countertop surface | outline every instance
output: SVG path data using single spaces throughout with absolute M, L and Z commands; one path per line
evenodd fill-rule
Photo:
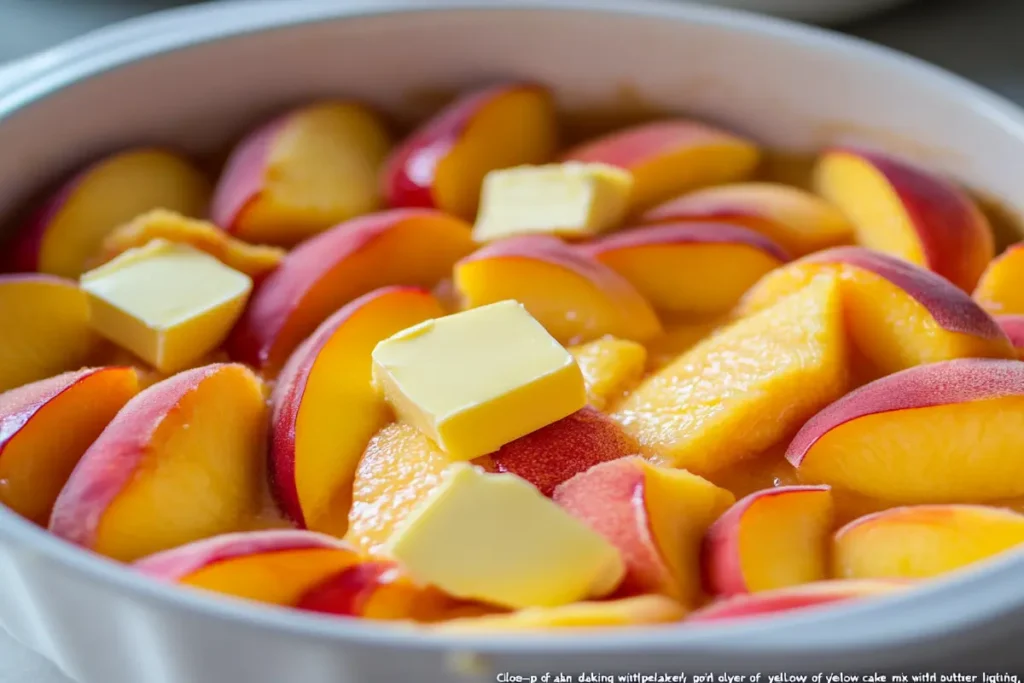
M 846 32 L 896 48 L 933 62 L 973 80 L 1024 105 L 1024 43 L 1021 39 L 1021 29 L 1024 25 L 1024 0 L 917 0 L 896 11 L 842 27 Z M 19 58 L 112 22 L 149 12 L 190 3 L 167 0 L 0 0 L 0 64 Z M 0 630 L 0 683 L 70 683 L 50 663 L 21 647 Z

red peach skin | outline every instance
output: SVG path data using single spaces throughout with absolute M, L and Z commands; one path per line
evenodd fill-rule
M 1020 360 L 1024 360 L 1024 315 L 1006 315 L 1002 316 L 996 316 L 995 320 L 1007 336 L 1014 347 Z
M 908 583 L 898 581 L 846 580 L 830 580 L 758 593 L 737 596 L 716 602 L 691 614 L 686 622 L 701 622 L 768 617 L 798 610 L 824 607 L 854 600 L 883 596 L 908 588 Z

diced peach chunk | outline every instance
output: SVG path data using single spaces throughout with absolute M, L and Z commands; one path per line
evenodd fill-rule
M 909 588 L 906 582 L 878 580 L 828 580 L 757 593 L 740 595 L 716 602 L 688 616 L 687 622 L 700 622 L 768 617 L 798 610 L 824 607 L 850 601 L 884 596 Z
M 756 492 L 739 501 L 715 521 L 704 540 L 704 566 L 705 584 L 711 593 L 726 596 L 745 593 L 753 593 L 823 580 L 828 576 L 828 551 L 833 522 L 833 504 L 828 486 L 784 486 Z
M 558 129 L 552 95 L 544 88 L 533 84 L 512 83 L 498 85 L 468 94 L 458 99 L 424 124 L 393 152 L 383 170 L 382 187 L 389 206 L 433 208 L 470 220 L 475 216 L 484 178 L 489 171 L 526 164 L 541 164 L 551 159 L 557 147 Z
M 618 548 L 625 560 L 627 572 L 619 593 L 660 593 L 691 604 L 699 596 L 701 587 L 700 551 L 702 538 L 709 525 L 735 501 L 732 494 L 689 472 L 656 466 L 639 457 L 631 457 L 597 465 L 565 482 L 555 490 L 554 500 L 573 515 L 600 533 Z
M 343 305 L 377 288 L 390 285 L 432 286 L 450 273 L 453 263 L 475 249 L 468 224 L 435 211 L 419 210 L 394 210 L 374 214 L 343 223 L 307 241 L 289 253 L 278 268 L 257 288 L 230 341 L 233 357 L 261 369 L 268 376 L 276 375 L 294 349 L 331 314 Z
M 110 367 L 79 370 L 23 386 L 0 395 L 0 502 L 37 524 L 46 525 L 54 502 L 79 459 L 126 402 L 138 392 L 138 380 L 134 369 L 123 367 Z
M 454 274 L 455 284 L 467 307 L 476 307 L 508 299 L 519 301 L 560 342 L 570 344 L 586 342 L 609 334 L 622 338 L 643 341 L 660 332 L 660 323 L 650 304 L 628 281 L 606 266 L 577 252 L 556 238 L 544 236 L 525 236 L 501 241 L 480 249 L 456 264 Z
M 632 341 L 610 337 L 604 337 L 569 349 L 580 368 L 586 383 L 589 404 L 600 411 L 624 397 L 642 379 L 647 359 L 647 351 L 644 346 Z
M 832 277 L 818 280 L 770 308 L 732 324 L 696 346 L 642 383 L 614 412 L 613 417 L 656 461 L 702 474 L 712 473 L 760 453 L 796 431 L 810 416 L 843 394 L 848 388 L 846 343 L 843 331 L 838 281 Z
M 129 561 L 196 540 L 243 529 L 262 506 L 262 444 L 265 434 L 265 400 L 262 383 L 251 371 L 239 364 L 212 365 L 180 373 L 134 396 L 83 455 L 54 504 L 49 529 L 58 536 L 118 560 Z
M 435 626 L 435 630 L 447 632 L 493 632 L 547 629 L 572 629 L 668 623 L 682 620 L 686 613 L 685 608 L 675 601 L 663 596 L 649 595 L 603 601 L 585 602 L 550 608 L 530 608 L 506 614 L 451 620 Z
M 759 233 L 725 223 L 671 223 L 630 229 L 579 247 L 580 251 L 613 269 L 631 283 L 657 310 L 671 313 L 710 316 L 726 313 L 735 306 L 744 292 L 764 275 L 789 260 L 787 254 L 773 242 Z
M 786 453 L 804 481 L 825 483 L 869 497 L 904 503 L 977 502 L 1024 496 L 1024 460 L 1016 456 L 1024 445 L 1024 363 L 1015 360 L 963 359 L 915 367 L 875 381 L 846 395 L 810 419 L 793 440 Z
M 994 240 L 988 221 L 966 193 L 949 181 L 906 162 L 882 153 L 862 149 L 840 148 L 824 152 L 815 171 L 815 184 L 819 193 L 845 213 L 854 225 L 858 243 L 903 259 L 937 273 L 965 291 L 971 292 L 994 253 Z
M 634 189 L 631 203 L 634 211 L 642 211 L 687 191 L 701 187 L 743 180 L 755 171 L 761 153 L 754 143 L 736 135 L 693 120 L 678 119 L 648 123 L 614 133 L 575 147 L 563 155 L 564 160 L 605 163 L 618 166 L 631 172 L 634 178 Z
M 1010 246 L 1005 251 L 990 262 L 982 274 L 972 296 L 983 308 L 991 313 L 1017 315 L 1024 314 L 1024 242 Z
M 392 287 L 376 290 L 348 304 L 328 318 L 290 358 L 278 379 L 271 400 L 272 407 L 270 456 L 273 492 L 284 513 L 299 526 L 341 537 L 346 532 L 355 469 L 370 438 L 390 420 L 390 409 L 370 384 L 371 352 L 376 344 L 393 333 L 430 318 L 445 315 L 436 300 L 423 290 L 410 287 Z
M 853 240 L 853 227 L 835 207 L 806 191 L 778 183 L 760 182 L 750 182 L 715 186 L 688 193 L 653 208 L 641 217 L 641 223 L 656 223 L 688 221 L 704 222 L 709 221 L 730 223 L 751 229 L 767 237 L 794 256 L 799 257 L 827 248 L 847 244 Z

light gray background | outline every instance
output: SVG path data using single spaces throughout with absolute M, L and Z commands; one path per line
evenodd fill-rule
M 900 49 L 948 68 L 1024 105 L 1024 41 L 1020 38 L 1024 25 L 1024 0 L 916 0 L 901 10 L 843 27 L 847 32 Z M 98 27 L 132 16 L 189 3 L 170 0 L 0 0 L 0 65 Z M 4 632 L 0 631 L 0 683 L 69 683 L 50 664 L 14 643 Z

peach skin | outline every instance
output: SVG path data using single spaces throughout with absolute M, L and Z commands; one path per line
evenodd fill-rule
M 146 246 L 151 240 L 158 239 L 190 245 L 215 257 L 229 267 L 245 274 L 258 281 L 278 266 L 286 253 L 283 249 L 273 247 L 252 245 L 230 236 L 213 224 L 203 220 L 192 219 L 164 209 L 157 209 L 146 213 L 117 228 L 105 237 L 98 255 L 90 262 L 90 269 L 108 262 L 129 249 Z
M 657 310 L 672 314 L 714 316 L 729 312 L 745 292 L 763 276 L 789 260 L 788 255 L 773 242 L 759 233 L 725 223 L 671 223 L 632 229 L 582 245 L 580 251 L 614 270 L 631 283 Z
M 836 148 L 823 153 L 814 172 L 814 183 L 819 194 L 842 211 L 853 223 L 858 244 L 904 259 L 937 273 L 965 291 L 971 291 L 994 254 L 994 239 L 988 221 L 966 193 L 949 181 L 906 162 L 883 153 L 853 148 Z
M 512 473 L 527 480 L 547 496 L 551 496 L 558 485 L 597 464 L 639 453 L 640 447 L 631 437 L 627 436 L 617 424 L 595 408 L 588 406 L 568 416 L 505 445 L 489 456 L 495 471 Z
M 987 501 L 1024 496 L 1024 463 L 1016 457 L 1024 431 L 1024 363 L 1015 360 L 964 359 L 915 367 L 874 381 L 844 396 L 810 419 L 791 442 L 785 455 L 804 481 L 824 483 L 868 497 L 900 503 L 942 503 Z
M 618 594 L 660 593 L 689 604 L 696 600 L 701 592 L 700 555 L 701 539 L 711 523 L 734 502 L 732 494 L 689 472 L 654 465 L 639 457 L 629 457 L 597 465 L 565 482 L 556 489 L 553 497 L 555 502 L 609 540 L 618 548 L 626 564 L 626 574 Z
M 564 161 L 597 162 L 620 167 L 633 173 L 634 183 L 631 205 L 634 212 L 644 211 L 681 193 L 701 187 L 743 180 L 753 173 L 760 159 L 760 151 L 754 143 L 736 135 L 693 120 L 675 119 L 644 124 L 608 135 L 573 148 L 561 156 Z
M 1013 348 L 997 323 L 963 292 L 935 274 L 894 257 L 862 247 L 839 247 L 811 255 L 770 273 L 746 293 L 739 309 L 741 314 L 759 310 L 798 289 L 823 272 L 839 273 L 847 333 L 865 366 L 858 370 L 872 379 L 917 365 L 967 357 L 1013 358 Z
M 268 376 L 276 376 L 292 351 L 331 314 L 345 304 L 377 288 L 389 285 L 431 286 L 449 274 L 453 264 L 474 249 L 468 224 L 435 211 L 411 209 L 386 211 L 345 222 L 307 241 L 289 253 L 278 268 L 256 289 L 228 344 L 233 357 L 261 369 Z
M 824 277 L 776 305 L 724 328 L 648 378 L 619 405 L 611 416 L 644 447 L 644 452 L 658 462 L 685 469 L 706 476 L 759 454 L 796 431 L 804 421 L 848 390 L 847 346 L 843 331 L 838 280 Z
M 283 512 L 299 526 L 341 537 L 346 531 L 355 471 L 362 453 L 372 436 L 392 419 L 389 408 L 371 385 L 371 353 L 376 343 L 407 327 L 445 314 L 435 299 L 422 289 L 408 287 L 387 287 L 372 292 L 342 307 L 322 324 L 292 356 L 277 380 L 272 397 L 270 454 L 272 491 Z M 344 411 L 345 419 L 338 419 L 338 410 Z
M 170 151 L 142 148 L 118 153 L 89 166 L 70 180 L 27 222 L 15 244 L 14 265 L 18 271 L 38 271 L 75 279 L 85 270 L 85 263 L 96 254 L 105 235 L 119 226 L 152 209 L 163 208 L 191 216 L 201 216 L 206 210 L 210 194 L 209 181 L 188 160 Z
M 129 401 L 82 456 L 55 503 L 49 529 L 58 536 L 111 558 L 127 561 L 215 535 L 239 530 L 254 518 L 262 504 L 263 477 L 262 444 L 266 431 L 263 383 L 242 365 L 220 364 L 182 372 L 143 391 Z
M 788 253 L 797 257 L 827 248 L 851 243 L 853 239 L 853 227 L 835 207 L 806 191 L 778 183 L 760 182 L 748 182 L 715 186 L 688 193 L 653 208 L 640 217 L 641 223 L 724 222 L 744 227 L 763 235 L 777 244 Z
M 75 282 L 47 275 L 27 274 L 0 275 L 0 317 L 3 333 L 0 337 L 0 392 L 5 391 L 70 370 L 76 370 L 87 364 L 103 345 L 101 337 L 93 331 L 89 321 L 88 299 Z
M 737 502 L 711 525 L 704 540 L 703 557 L 704 585 L 710 593 L 727 596 L 764 591 L 823 580 L 828 576 L 828 548 L 833 525 L 833 506 L 829 486 L 784 486 L 755 492 Z
M 964 567 L 1011 549 L 1024 542 L 1024 515 L 1005 509 L 975 505 L 922 505 L 893 508 L 854 520 L 836 532 L 832 549 L 832 570 L 835 577 L 858 579 L 917 579 L 935 576 Z
M 990 262 L 982 274 L 972 297 L 986 310 L 994 314 L 1009 315 L 1024 315 L 1024 242 L 1009 246 L 1005 251 Z
M 640 381 L 644 373 L 647 356 L 647 349 L 638 343 L 613 337 L 604 337 L 569 349 L 583 374 L 586 385 L 589 404 L 598 410 L 602 410 L 620 400 Z
M 35 523 L 46 526 L 53 504 L 79 459 L 126 402 L 138 392 L 138 381 L 134 368 L 110 367 L 79 370 L 29 384 L 0 395 L 0 483 L 0 502 Z
M 911 587 L 906 582 L 879 580 L 828 580 L 757 593 L 740 595 L 715 602 L 691 614 L 687 622 L 700 622 L 767 617 L 793 611 L 824 607 L 850 601 L 888 595 Z
M 1024 315 L 1001 315 L 994 318 L 1009 339 L 1017 354 L 1018 359 L 1024 360 Z
M 471 221 L 476 214 L 484 177 L 489 171 L 528 164 L 539 164 L 549 161 L 555 153 L 558 142 L 558 128 L 552 96 L 545 88 L 534 84 L 508 83 L 472 92 L 459 98 L 424 124 L 389 156 L 382 173 L 381 183 L 388 206 L 434 208 Z
M 535 607 L 504 614 L 457 619 L 441 623 L 433 627 L 436 631 L 469 633 L 474 632 L 508 632 L 556 629 L 572 629 L 625 626 L 679 622 L 685 617 L 686 611 L 682 605 L 666 597 L 657 595 L 646 595 L 611 600 L 584 602 L 555 607 Z
M 341 101 L 325 101 L 299 108 L 281 115 L 250 133 L 232 152 L 216 188 L 210 212 L 213 221 L 228 232 L 248 242 L 291 246 L 338 223 L 379 209 L 382 204 L 377 182 L 377 173 L 390 147 L 389 135 L 375 114 L 360 104 Z
M 578 252 L 557 238 L 546 236 L 525 236 L 500 241 L 476 251 L 455 265 L 454 280 L 465 306 L 473 308 L 509 299 L 517 300 L 562 344 L 579 344 L 607 335 L 639 341 L 651 338 L 661 331 L 660 323 L 650 303 L 624 278 L 608 267 Z

